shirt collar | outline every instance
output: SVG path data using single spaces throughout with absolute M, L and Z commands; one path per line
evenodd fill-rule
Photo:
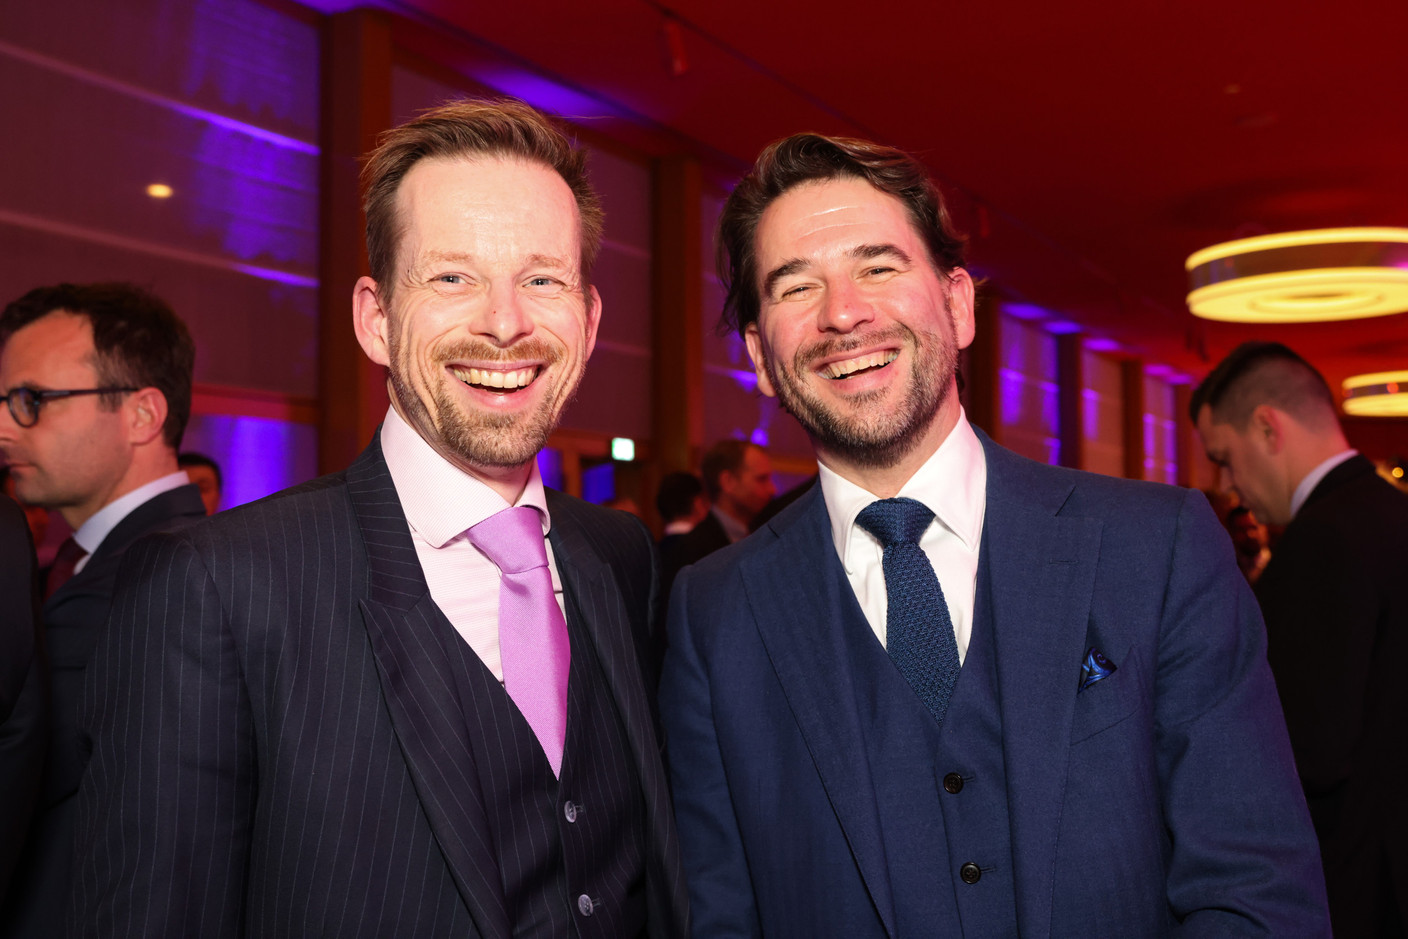
M 1296 487 L 1291 498 L 1290 513 L 1293 519 L 1308 499 L 1313 490 L 1331 470 L 1354 456 L 1358 455 L 1358 450 L 1350 448 L 1338 453 L 1319 464 L 1306 475 Z
M 716 506 L 711 506 L 711 512 L 722 527 L 730 542 L 735 543 L 748 536 L 749 532 L 746 526 Z
M 385 460 L 410 528 L 433 548 L 440 548 L 472 526 L 511 506 L 486 484 L 448 461 L 432 447 L 391 407 L 381 427 L 381 443 Z M 531 506 L 540 512 L 545 537 L 551 527 L 540 470 L 534 459 L 526 486 L 514 506 Z
M 130 491 L 109 503 L 83 523 L 73 535 L 74 541 L 89 554 L 93 554 L 114 528 L 136 508 L 160 494 L 191 483 L 184 470 L 179 471 L 163 476 Z
M 921 502 L 933 511 L 938 521 L 958 538 L 969 551 L 977 551 L 980 540 L 985 510 L 986 462 L 984 450 L 961 408 L 957 423 L 937 449 L 902 487 L 898 495 Z M 850 571 L 848 553 L 856 517 L 864 508 L 878 499 L 876 495 L 842 477 L 822 464 L 819 468 L 820 484 L 829 515 L 834 546 L 844 566 Z

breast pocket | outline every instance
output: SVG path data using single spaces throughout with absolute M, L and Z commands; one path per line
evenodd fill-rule
M 1077 694 L 1072 726 L 1071 743 L 1073 745 L 1096 735 L 1120 723 L 1135 713 L 1143 696 L 1143 676 L 1139 661 L 1132 646 L 1121 659 L 1113 659 L 1116 666 L 1114 671 Z

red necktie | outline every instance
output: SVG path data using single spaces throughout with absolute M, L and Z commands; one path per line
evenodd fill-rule
M 522 505 L 499 512 L 467 530 L 469 540 L 500 568 L 499 641 L 505 688 L 533 730 L 550 762 L 554 775 L 559 775 L 565 744 L 567 692 L 571 650 L 565 621 L 554 594 L 539 511 Z
M 70 536 L 61 545 L 47 576 L 44 599 L 47 601 L 57 590 L 73 576 L 77 565 L 89 553 Z

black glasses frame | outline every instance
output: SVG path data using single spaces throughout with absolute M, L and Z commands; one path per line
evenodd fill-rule
M 29 429 L 38 423 L 42 406 L 49 401 L 82 395 L 127 393 L 136 392 L 139 388 L 125 387 L 112 387 L 81 389 L 55 390 L 50 389 L 38 390 L 21 386 L 11 390 L 0 398 L 8 407 L 11 416 L 18 426 Z

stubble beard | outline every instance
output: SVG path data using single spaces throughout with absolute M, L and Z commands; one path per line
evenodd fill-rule
M 556 387 L 547 390 L 538 407 L 529 413 L 503 414 L 466 408 L 446 383 L 459 380 L 447 374 L 444 367 L 447 362 L 469 360 L 490 363 L 510 363 L 529 358 L 542 362 L 540 374 L 533 382 L 553 381 L 552 370 L 563 357 L 561 351 L 537 339 L 527 339 L 506 350 L 484 343 L 465 341 L 438 350 L 431 373 L 423 375 L 425 387 L 430 389 L 431 407 L 427 407 L 407 375 L 412 364 L 403 360 L 398 338 L 392 338 L 390 380 L 397 401 L 409 421 L 433 447 L 472 466 L 490 468 L 514 468 L 531 461 L 546 444 L 560 416 L 575 395 L 584 371 L 585 361 L 578 364 L 573 374 L 556 376 Z
M 884 331 L 818 343 L 798 350 L 789 369 L 780 367 L 764 349 L 764 367 L 784 409 L 793 414 L 816 446 L 858 466 L 881 468 L 893 466 L 913 451 L 947 400 L 956 370 L 956 344 L 935 332 L 916 333 L 906 326 L 898 325 Z M 821 358 L 842 354 L 896 338 L 911 350 L 909 381 L 898 406 L 883 411 L 877 407 L 888 392 L 880 388 L 849 398 L 844 411 L 810 391 L 799 376 L 814 374 L 811 364 Z

